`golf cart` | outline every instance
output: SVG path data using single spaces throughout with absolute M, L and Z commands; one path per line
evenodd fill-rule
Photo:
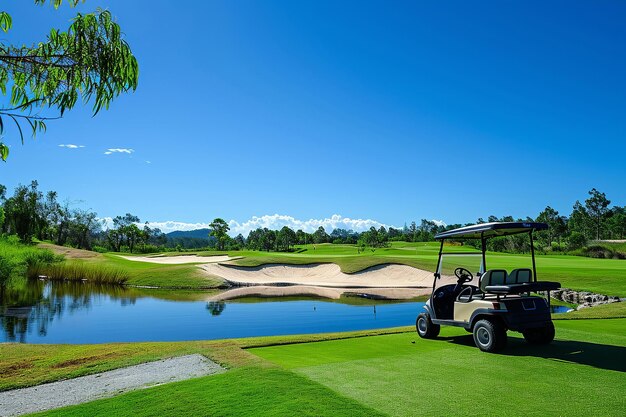
M 560 282 L 537 281 L 533 240 L 533 231 L 548 229 L 545 223 L 496 222 L 473 225 L 440 233 L 435 236 L 441 243 L 431 296 L 424 307 L 426 311 L 418 315 L 416 322 L 417 333 L 423 338 L 436 338 L 442 325 L 462 327 L 472 333 L 477 348 L 487 352 L 495 352 L 505 348 L 507 340 L 507 330 L 521 332 L 528 343 L 535 344 L 549 344 L 554 338 L 555 332 L 551 317 L 549 292 L 560 288 Z M 486 256 L 487 239 L 518 234 L 529 234 L 532 267 L 514 269 L 509 272 L 503 269 L 487 269 Z M 444 241 L 463 242 L 470 239 L 480 240 L 481 251 L 459 251 L 459 246 L 448 245 L 444 253 Z M 546 292 L 546 298 L 530 294 Z M 476 271 L 475 276 L 470 270 Z

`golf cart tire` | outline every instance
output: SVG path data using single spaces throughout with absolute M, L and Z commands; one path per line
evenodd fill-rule
M 440 331 L 440 325 L 435 324 L 431 322 L 430 316 L 426 313 L 422 313 L 417 316 L 416 322 L 416 330 L 419 336 L 426 339 L 431 339 L 435 338 L 439 335 Z
M 473 329 L 473 336 L 476 346 L 482 351 L 492 353 L 497 352 L 505 348 L 507 343 L 507 337 L 506 330 L 501 322 L 497 320 L 483 319 L 477 321 Z
M 523 335 L 526 341 L 530 344 L 539 345 L 543 345 L 548 344 L 552 342 L 555 336 L 555 329 L 553 323 L 549 322 L 545 327 L 541 328 L 528 329 L 523 332 Z

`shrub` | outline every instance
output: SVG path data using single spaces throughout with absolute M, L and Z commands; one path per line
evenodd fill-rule
M 587 242 L 587 238 L 582 233 L 576 232 L 572 232 L 568 240 L 568 250 L 574 250 L 579 249 L 585 246 Z

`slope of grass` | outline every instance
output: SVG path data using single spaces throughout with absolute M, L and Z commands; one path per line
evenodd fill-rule
M 473 344 L 472 336 L 459 329 L 442 327 L 442 335 L 436 340 L 424 340 L 411 333 L 374 337 L 252 349 L 253 353 L 324 385 L 341 394 L 389 415 L 621 415 L 625 406 L 623 397 L 626 348 L 625 319 L 557 322 L 557 339 L 552 345 L 539 347 L 529 345 L 518 337 L 510 337 L 508 350 L 496 355 L 482 353 Z
M 342 396 L 331 390 L 300 375 L 274 367 L 268 368 L 241 368 L 217 375 L 164 385 L 150 389 L 136 391 L 114 398 L 61 409 L 36 415 L 59 416 L 173 416 L 288 416 L 292 415 L 305 416 L 381 416 L 385 415 L 353 400 Z
M 618 302 L 614 303 L 606 304 L 571 312 L 564 314 L 553 314 L 553 319 L 561 320 L 582 319 L 618 318 L 626 318 L 626 302 Z
M 8 237 L 0 237 L 0 286 L 13 278 L 19 278 L 25 276 L 28 267 L 38 264 L 44 264 L 48 265 L 60 262 L 62 257 L 54 254 L 52 251 L 38 248 L 20 243 L 16 236 L 10 236 Z
M 0 343 L 0 391 L 24 387 L 91 374 L 159 359 L 193 353 L 200 353 L 228 367 L 237 367 L 257 363 L 256 358 L 249 354 L 244 348 L 361 337 L 410 331 L 410 327 L 375 330 L 319 334 L 261 337 L 211 341 L 168 342 L 118 343 L 82 345 L 53 345 Z
M 518 337 L 509 337 L 509 347 L 501 354 L 485 354 L 473 346 L 472 338 L 461 329 L 445 327 L 437 340 L 422 340 L 413 332 L 295 344 L 275 344 L 293 341 L 306 341 L 310 336 L 259 338 L 200 345 L 212 357 L 222 357 L 224 362 L 235 365 L 226 373 L 133 392 L 116 397 L 52 411 L 41 415 L 100 415 L 104 416 L 147 415 L 173 416 L 214 415 L 226 416 L 253 415 L 271 416 L 298 415 L 340 416 L 345 415 L 593 415 L 621 415 L 624 408 L 623 396 L 626 346 L 625 319 L 607 320 L 577 320 L 557 322 L 557 339 L 552 345 L 540 347 L 530 346 Z M 239 346 L 271 345 L 242 351 Z
M 376 265 L 392 263 L 403 264 L 430 271 L 435 271 L 439 246 L 437 242 L 416 243 L 402 242 L 393 242 L 390 248 L 383 248 L 358 254 L 356 246 L 350 245 L 308 245 L 300 247 L 305 251 L 298 253 L 282 253 L 253 251 L 201 252 L 197 255 L 210 255 L 225 254 L 242 258 L 229 262 L 235 265 L 244 266 L 255 266 L 280 263 L 293 264 L 336 263 L 345 273 L 354 273 Z M 626 261 L 611 259 L 595 259 L 564 255 L 538 255 L 536 260 L 539 279 L 561 282 L 563 287 L 591 291 L 613 295 L 626 295 Z M 77 260 L 122 270 L 128 277 L 127 284 L 175 288 L 215 288 L 225 283 L 218 277 L 208 276 L 193 264 L 169 265 L 131 261 L 112 254 L 106 254 Z M 487 268 L 501 268 L 509 270 L 531 266 L 530 255 L 498 253 L 487 253 Z M 463 252 L 476 252 L 473 248 L 461 246 L 447 246 L 446 251 Z

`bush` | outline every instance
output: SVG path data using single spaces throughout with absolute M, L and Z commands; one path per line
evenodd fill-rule
M 28 267 L 37 264 L 52 264 L 58 262 L 64 258 L 46 249 L 37 248 L 20 243 L 19 239 L 15 236 L 0 237 L 0 285 L 7 282 L 10 278 L 15 277 L 24 276 Z
M 579 249 L 583 247 L 587 244 L 587 239 L 582 233 L 576 232 L 572 232 L 568 240 L 568 250 L 574 250 Z

